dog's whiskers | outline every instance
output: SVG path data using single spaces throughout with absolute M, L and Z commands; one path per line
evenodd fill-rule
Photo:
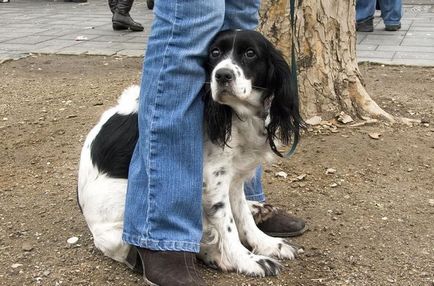
M 267 88 L 260 87 L 258 86 L 252 85 L 253 88 L 263 90 L 267 90 Z

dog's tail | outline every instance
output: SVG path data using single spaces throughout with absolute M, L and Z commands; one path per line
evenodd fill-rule
M 138 112 L 138 108 L 139 104 L 138 102 L 140 93 L 140 87 L 137 85 L 133 85 L 125 89 L 121 95 L 118 100 L 118 113 L 125 115 L 136 113 Z

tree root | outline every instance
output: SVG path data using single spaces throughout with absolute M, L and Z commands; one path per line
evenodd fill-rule
M 401 117 L 394 116 L 383 110 L 370 96 L 367 92 L 365 88 L 362 84 L 359 78 L 357 78 L 355 84 L 355 90 L 350 93 L 354 102 L 361 111 L 365 115 L 361 117 L 368 121 L 373 119 L 369 117 L 379 118 L 393 124 L 396 123 L 410 125 L 422 123 L 420 119 L 413 119 Z

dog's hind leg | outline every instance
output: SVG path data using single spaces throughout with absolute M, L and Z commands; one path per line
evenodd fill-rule
M 243 190 L 243 182 L 237 184 L 233 184 L 230 191 L 230 200 L 235 221 L 240 234 L 240 238 L 243 243 L 248 245 L 252 248 L 254 253 L 269 256 L 286 259 L 294 259 L 296 254 L 296 249 L 287 243 L 286 240 L 269 236 L 264 233 L 257 227 L 246 199 Z
M 126 259 L 130 246 L 122 241 L 122 224 L 118 225 L 108 224 L 93 228 L 93 233 L 94 243 L 96 247 L 100 250 L 107 256 L 115 260 L 120 262 L 125 263 Z

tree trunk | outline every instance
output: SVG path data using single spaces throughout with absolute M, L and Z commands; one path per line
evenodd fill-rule
M 296 9 L 296 33 L 295 40 L 297 55 L 299 91 L 302 114 L 307 119 L 319 114 L 322 118 L 331 118 L 343 111 L 355 119 L 359 118 L 363 119 L 375 117 L 394 122 L 395 118 L 380 108 L 370 97 L 364 88 L 361 75 L 358 69 L 356 54 L 355 7 L 355 0 L 342 1 L 328 0 L 299 0 Z M 289 61 L 291 50 L 291 29 L 289 13 L 289 0 L 263 0 L 260 15 L 262 21 L 258 29 L 279 47 Z

